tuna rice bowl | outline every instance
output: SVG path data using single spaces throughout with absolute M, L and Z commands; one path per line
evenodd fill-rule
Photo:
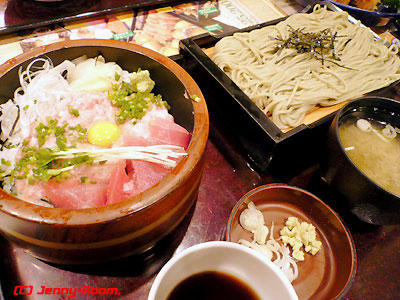
M 174 117 L 168 111 L 169 107 L 168 102 L 153 90 L 157 83 L 153 81 L 149 71 L 139 69 L 133 72 L 128 72 L 113 62 L 106 62 L 102 56 L 92 58 L 80 57 L 72 61 L 67 60 L 55 66 L 50 59 L 44 58 L 35 59 L 24 69 L 19 70 L 20 87 L 15 91 L 14 98 L 0 105 L 1 137 L 0 164 L 2 187 L 8 193 L 26 201 L 43 206 L 66 208 L 90 208 L 115 203 L 134 196 L 157 184 L 185 155 L 190 141 L 190 133 L 174 121 Z

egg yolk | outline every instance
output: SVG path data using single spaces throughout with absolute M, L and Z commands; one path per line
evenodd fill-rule
M 88 140 L 91 144 L 105 147 L 110 146 L 118 139 L 120 135 L 120 131 L 119 127 L 115 124 L 111 122 L 100 122 L 95 124 L 89 129 L 88 134 Z

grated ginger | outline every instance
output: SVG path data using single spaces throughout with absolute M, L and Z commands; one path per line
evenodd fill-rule
M 286 226 L 280 231 L 281 239 L 284 245 L 289 244 L 292 248 L 292 256 L 296 259 L 300 261 L 304 261 L 304 253 L 301 249 L 304 245 L 304 250 L 310 254 L 314 255 L 321 249 L 322 243 L 316 239 L 316 233 L 315 228 L 312 224 L 305 222 L 301 222 L 295 217 L 289 217 L 286 222 Z

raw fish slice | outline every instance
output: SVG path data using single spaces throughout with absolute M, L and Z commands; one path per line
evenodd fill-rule
M 68 126 L 73 126 L 80 125 L 85 128 L 88 128 L 97 122 L 104 121 L 115 122 L 115 115 L 117 108 L 111 104 L 107 93 L 92 92 L 94 93 L 90 93 L 78 94 L 74 95 L 66 101 L 57 102 L 56 107 L 48 106 L 47 111 L 43 111 L 42 121 L 45 122 L 48 117 L 58 120 L 60 125 L 67 121 Z M 79 114 L 75 116 L 70 113 L 70 108 L 72 107 L 78 110 Z
M 111 178 L 109 186 L 107 190 L 107 204 L 115 203 L 137 195 L 158 182 L 162 178 L 170 171 L 170 168 L 165 168 L 158 164 L 136 160 L 127 160 L 125 168 L 120 168 L 116 170 Z M 131 131 L 129 135 L 124 136 L 124 146 L 148 146 L 156 143 L 151 139 L 140 136 L 135 131 Z
M 46 197 L 55 207 L 70 208 L 85 208 L 102 206 L 106 204 L 107 196 L 107 190 L 113 173 L 119 168 L 123 168 L 125 165 L 125 161 L 112 162 L 109 162 L 103 165 L 87 165 L 81 166 L 71 171 L 72 175 L 66 180 L 61 182 L 50 180 L 47 184 L 43 185 Z M 87 183 L 81 183 L 81 177 L 87 177 Z
M 107 197 L 106 204 L 112 204 L 126 199 L 135 195 L 133 178 L 132 177 L 133 168 L 129 163 L 130 167 L 124 166 L 117 168 L 112 175 L 107 190 Z M 129 172 L 131 176 L 129 176 L 127 172 Z
M 123 139 L 123 145 L 121 146 L 147 146 L 152 145 L 149 140 L 141 136 L 136 134 L 135 132 L 131 132 L 128 136 L 126 133 L 122 133 L 124 134 Z
M 124 125 L 123 135 L 123 140 L 124 146 L 142 146 L 159 145 L 163 144 L 168 145 L 175 145 L 187 148 L 190 140 L 190 135 L 187 130 L 175 123 L 173 117 L 167 113 L 166 108 L 153 108 L 134 126 L 128 123 Z M 161 179 L 169 173 L 172 169 L 155 163 L 136 160 L 127 161 L 126 167 L 121 169 L 116 170 L 111 179 L 109 187 L 107 191 L 107 204 L 114 203 L 134 196 L 144 191 L 158 183 Z
M 131 162 L 133 170 L 134 170 L 132 176 L 133 181 L 134 185 L 134 194 L 138 194 L 155 185 L 165 176 L 171 171 L 171 168 L 165 167 L 159 164 L 144 161 L 132 160 Z
M 171 169 L 160 165 L 159 164 L 136 160 L 128 160 L 126 168 L 118 168 L 113 174 L 110 180 L 107 191 L 107 199 L 106 204 L 112 204 L 132 197 L 144 191 L 158 183 Z
M 83 208 L 98 207 L 106 204 L 106 193 L 108 185 L 108 181 L 97 182 L 96 184 L 84 183 L 85 184 L 78 183 L 76 179 L 74 180 L 68 180 L 64 182 L 57 182 L 53 181 L 46 184 L 44 188 L 47 196 L 54 205 L 55 207 L 68 208 L 76 208 L 74 209 Z
M 44 205 L 42 200 L 40 200 L 45 198 L 45 192 L 42 185 L 40 184 L 36 184 L 32 185 L 28 183 L 28 179 L 18 179 L 20 180 L 15 180 L 15 185 L 18 192 L 18 196 L 23 199 L 27 201 L 35 204 Z
M 124 146 L 138 146 L 161 145 L 173 145 L 180 146 L 186 149 L 190 141 L 190 134 L 185 128 L 175 123 L 172 115 L 168 114 L 168 111 L 164 108 L 155 107 L 148 111 L 146 115 L 134 125 L 130 123 L 124 124 L 121 131 L 123 136 L 122 138 Z
M 173 121 L 158 118 L 151 121 L 149 125 L 150 130 L 151 142 L 155 145 L 160 144 L 164 144 L 180 146 L 186 149 L 189 146 L 190 136 L 187 130 Z

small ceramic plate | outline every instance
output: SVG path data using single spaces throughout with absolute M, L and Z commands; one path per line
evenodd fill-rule
M 247 204 L 251 201 L 256 205 L 257 209 L 261 210 L 264 216 L 265 224 L 271 229 L 272 221 L 274 225 L 274 238 L 278 238 L 280 231 L 283 227 L 288 217 L 293 216 L 298 218 L 300 222 L 305 221 L 312 224 L 316 227 L 317 237 L 322 243 L 322 249 L 314 256 L 306 252 L 304 261 L 298 263 L 299 275 L 297 279 L 292 282 L 299 299 L 339 299 L 348 291 L 356 272 L 356 250 L 350 233 L 337 214 L 318 198 L 312 194 L 299 188 L 280 184 L 272 184 L 258 187 L 244 195 L 232 210 L 227 226 L 226 241 L 237 242 L 241 239 L 252 240 L 252 234 L 242 228 L 239 222 L 239 217 L 242 211 L 247 208 Z

